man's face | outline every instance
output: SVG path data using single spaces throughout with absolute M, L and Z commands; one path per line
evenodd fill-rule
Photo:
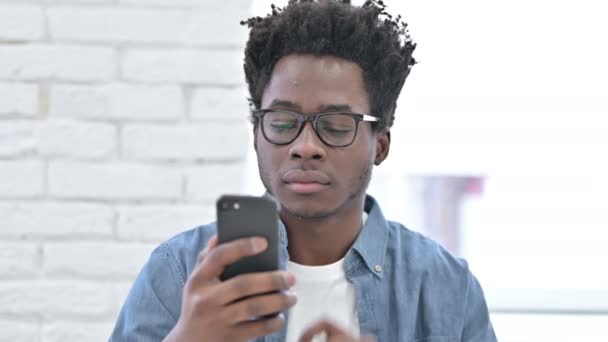
M 371 176 L 371 170 L 374 163 L 378 164 L 385 158 L 389 143 L 386 132 L 373 133 L 369 122 L 361 122 L 355 139 L 352 145 L 345 147 L 332 147 L 324 144 L 315 133 L 309 121 L 296 140 L 287 145 L 275 145 L 268 142 L 262 134 L 260 124 L 255 131 L 255 140 L 260 176 L 267 190 L 276 197 L 281 205 L 281 211 L 302 218 L 320 218 L 330 216 L 351 205 L 360 204 L 355 200 L 363 197 Z M 355 63 L 334 56 L 290 55 L 278 60 L 262 98 L 261 105 L 262 109 L 285 109 L 307 114 L 333 111 L 337 108 L 348 107 L 345 111 L 370 115 L 370 103 L 363 81 L 363 70 Z

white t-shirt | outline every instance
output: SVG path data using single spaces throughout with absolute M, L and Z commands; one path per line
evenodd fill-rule
M 319 266 L 307 266 L 288 261 L 287 270 L 295 274 L 296 283 L 293 289 L 296 293 L 298 300 L 297 304 L 290 309 L 287 331 L 287 342 L 297 341 L 303 332 L 314 323 L 321 319 L 326 318 L 331 320 L 355 336 L 359 336 L 360 332 L 356 307 L 356 296 L 354 286 L 347 280 L 344 270 L 344 258 L 332 264 Z M 325 341 L 325 337 L 313 339 L 315 341 Z M 363 223 L 367 218 L 367 214 L 363 212 Z

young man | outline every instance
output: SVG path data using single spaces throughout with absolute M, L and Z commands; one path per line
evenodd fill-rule
M 405 24 L 390 17 L 381 1 L 368 1 L 361 7 L 350 6 L 349 1 L 302 1 L 293 1 L 284 9 L 273 8 L 273 13 L 265 18 L 253 18 L 244 23 L 252 28 L 245 52 L 245 71 L 254 110 L 252 117 L 260 176 L 270 196 L 278 203 L 280 218 L 280 271 L 243 275 L 222 282 L 219 277 L 225 267 L 241 258 L 261 252 L 267 245 L 264 239 L 244 239 L 218 246 L 215 224 L 203 226 L 176 236 L 156 249 L 134 284 L 118 319 L 111 341 L 281 341 L 312 340 L 313 336 L 324 332 L 327 341 L 358 341 L 370 337 L 379 341 L 472 342 L 496 342 L 481 288 L 464 261 L 452 256 L 435 243 L 393 222 L 386 221 L 377 202 L 365 193 L 374 165 L 379 165 L 387 158 L 390 145 L 390 132 L 399 93 L 414 62 L 412 55 L 415 46 L 408 37 Z M 275 312 L 284 312 L 278 316 L 259 318 Z

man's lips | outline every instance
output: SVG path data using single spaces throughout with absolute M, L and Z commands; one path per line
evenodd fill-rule
M 329 177 L 323 173 L 318 171 L 307 171 L 296 169 L 285 172 L 282 178 L 283 181 L 291 191 L 302 194 L 309 194 L 321 191 L 330 183 Z
M 298 169 L 288 170 L 283 176 L 282 179 L 285 183 L 316 183 L 324 185 L 328 185 L 330 182 L 329 177 L 323 173 L 318 171 L 306 171 Z

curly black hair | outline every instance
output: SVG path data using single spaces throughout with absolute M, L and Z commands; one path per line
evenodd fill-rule
M 290 0 L 287 6 L 283 8 L 271 5 L 272 12 L 265 17 L 254 17 L 240 23 L 251 28 L 245 51 L 244 69 L 249 89 L 250 103 L 256 109 L 260 109 L 262 95 L 270 79 L 274 66 L 281 58 L 291 54 L 333 55 L 353 62 L 362 67 L 365 86 L 370 97 L 372 114 L 382 119 L 374 128 L 379 129 L 392 126 L 398 97 L 411 68 L 416 62 L 412 55 L 416 45 L 411 39 L 407 29 L 407 24 L 398 16 L 394 19 L 386 10 L 385 4 L 380 0 L 367 0 L 361 7 L 352 5 L 349 0 Z M 257 126 L 257 120 L 252 118 L 253 123 Z

